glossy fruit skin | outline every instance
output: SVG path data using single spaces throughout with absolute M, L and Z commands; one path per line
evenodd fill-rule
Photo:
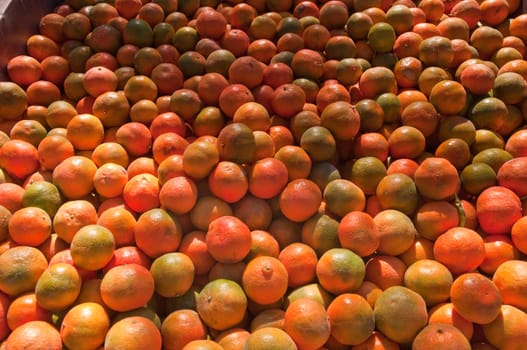
M 487 342 L 498 348 L 523 344 L 526 337 L 516 330 L 527 320 L 521 285 L 502 272 L 519 275 L 527 247 L 523 231 L 525 208 L 525 125 L 527 110 L 526 15 L 517 13 L 519 0 L 389 2 L 384 0 L 324 1 L 264 0 L 236 1 L 160 0 L 117 0 L 112 2 L 69 0 L 41 18 L 36 33 L 26 33 L 25 50 L 6 62 L 7 80 L 0 83 L 0 337 L 10 349 L 30 337 L 17 329 L 56 313 L 63 343 L 70 348 L 120 347 L 171 348 L 168 338 L 178 332 L 162 322 L 181 310 L 196 310 L 193 314 L 177 313 L 178 319 L 192 317 L 198 330 L 176 348 L 227 347 L 221 340 L 248 342 L 245 348 L 337 349 L 383 343 L 385 348 L 419 346 L 423 338 L 440 343 L 443 339 L 425 316 L 437 306 L 451 305 L 465 321 L 462 333 L 476 343 L 467 324 L 479 323 Z M 93 344 L 78 345 L 84 325 L 100 320 Z M 342 314 L 334 305 L 358 301 L 362 318 Z M 41 310 L 15 303 L 33 292 Z M 263 322 L 268 317 L 274 328 L 252 329 L 253 321 Z M 457 332 L 444 328 L 458 346 L 467 346 Z M 355 338 L 343 330 L 340 322 L 353 322 Z M 83 320 L 78 311 L 96 309 L 91 318 Z M 467 280 L 480 281 L 483 287 L 472 291 Z M 97 226 L 100 238 L 87 237 L 86 232 Z M 50 331 L 46 341 L 57 343 L 57 332 Z M 390 299 L 406 306 L 402 309 L 391 308 Z M 42 332 L 35 323 L 26 328 Z

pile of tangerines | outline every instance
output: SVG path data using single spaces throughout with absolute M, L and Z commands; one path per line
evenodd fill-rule
M 37 32 L 26 40 L 26 52 L 9 59 L 6 69 L 10 81 L 0 82 L 0 349 L 95 350 L 140 349 L 193 350 L 523 349 L 527 341 L 527 128 L 527 14 L 520 14 L 520 0 L 247 0 L 66 0 L 40 19 Z

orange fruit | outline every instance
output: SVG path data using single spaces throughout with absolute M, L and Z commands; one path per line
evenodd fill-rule
M 220 262 L 229 263 L 233 263 L 241 261 L 249 252 L 251 248 L 252 242 L 251 234 L 248 226 L 241 220 L 234 216 L 221 216 L 211 221 L 208 227 L 206 238 L 207 247 L 209 252 L 214 259 Z M 236 231 L 236 236 L 231 233 Z
M 458 191 L 460 184 L 457 169 L 447 160 L 443 158 L 429 157 L 421 162 L 414 175 L 414 180 L 418 190 L 422 195 L 430 199 L 438 200 L 442 200 L 450 198 Z
M 271 256 L 257 256 L 249 261 L 246 266 L 242 275 L 242 286 L 248 298 L 254 302 L 264 305 L 275 303 L 281 299 L 286 293 L 288 286 L 288 272 L 285 267 L 279 259 Z
M 121 265 L 132 263 L 136 263 L 145 267 L 149 268 L 151 264 L 151 259 L 143 252 L 137 247 L 132 245 L 127 246 L 123 246 L 116 249 L 114 251 L 112 258 L 108 264 L 101 270 L 105 273 L 112 268 L 116 266 Z
M 161 333 L 163 341 L 163 346 L 167 348 L 181 348 L 191 341 L 201 339 L 205 339 L 207 331 L 204 324 L 200 319 L 198 313 L 194 310 L 182 309 L 180 310 L 176 310 L 168 314 L 161 324 Z
M 326 343 L 330 336 L 331 332 L 331 327 L 326 310 L 323 305 L 311 299 L 303 297 L 292 302 L 286 307 L 284 318 L 284 331 L 291 336 L 299 348 L 319 348 Z
M 248 175 L 248 191 L 253 195 L 259 198 L 268 199 L 277 196 L 285 186 L 288 180 L 288 172 L 286 166 L 279 160 L 271 157 L 267 157 L 257 161 L 249 168 Z
M 130 177 L 123 189 L 123 197 L 127 205 L 136 212 L 143 213 L 159 206 L 159 192 L 160 188 L 157 177 L 148 173 L 144 173 Z
M 523 164 L 527 158 L 523 157 L 516 157 L 506 162 L 501 165 L 498 171 L 497 178 L 499 185 L 510 189 L 514 191 L 518 196 L 522 197 L 527 193 L 523 188 L 523 182 L 521 179 L 523 173 L 521 171 Z
M 283 247 L 279 254 L 278 258 L 287 270 L 288 280 L 288 286 L 292 288 L 297 287 L 312 282 L 316 275 L 316 266 L 318 258 L 315 250 L 305 243 L 299 242 L 295 242 Z
M 95 98 L 92 108 L 93 115 L 97 117 L 105 127 L 117 127 L 128 121 L 130 109 L 130 105 L 124 94 L 112 91 L 108 91 L 103 93 Z M 70 133 L 73 137 L 75 134 L 73 128 L 75 124 L 70 125 L 71 131 Z M 73 117 L 68 124 L 70 124 L 72 120 L 78 119 L 78 117 Z M 91 125 L 92 130 L 95 125 Z M 85 115 L 84 119 L 88 119 Z M 79 142 L 78 138 L 76 142 Z
M 436 305 L 429 310 L 429 324 L 448 324 L 453 326 L 459 329 L 465 336 L 470 341 L 474 333 L 474 325 L 469 321 L 464 318 L 456 311 L 451 302 L 444 302 Z
M 515 247 L 521 252 L 524 253 L 526 249 L 525 238 L 525 236 L 523 228 L 527 221 L 527 220 L 522 217 L 515 222 L 511 228 L 511 238 L 513 242 Z
M 478 267 L 483 261 L 485 257 L 484 246 L 484 242 L 482 237 L 478 233 L 471 229 L 462 227 L 453 227 L 442 234 L 435 240 L 434 247 L 434 253 L 435 259 L 448 267 L 452 274 L 457 275 L 471 271 Z M 457 253 L 453 254 L 455 250 Z
M 327 313 L 329 318 L 331 329 L 331 334 L 339 343 L 347 345 L 357 345 L 367 340 L 371 335 L 375 327 L 375 320 L 372 308 L 362 296 L 351 293 L 345 293 L 337 296 L 330 304 L 327 309 Z
M 515 260 L 519 258 L 521 252 L 516 248 L 509 235 L 489 235 L 484 238 L 485 244 L 485 258 L 483 262 L 479 267 L 480 271 L 489 274 L 493 274 L 500 265 L 510 260 Z
M 228 329 L 236 325 L 242 321 L 245 315 L 247 308 L 247 298 L 241 286 L 236 282 L 229 280 L 220 278 L 208 282 L 199 292 L 196 303 L 197 311 L 205 324 L 213 329 L 221 331 Z M 229 313 L 221 312 L 221 310 L 229 310 Z
M 365 273 L 365 264 L 359 256 L 350 250 L 345 248 L 332 248 L 322 254 L 317 263 L 316 268 L 316 275 L 322 287 L 331 293 L 335 294 L 339 294 L 347 292 L 352 292 L 358 289 L 364 279 Z
M 162 343 L 161 332 L 154 322 L 142 316 L 131 316 L 118 321 L 112 325 L 106 334 L 104 343 L 104 347 L 113 348 L 143 349 L 147 348 L 156 349 L 162 349 Z
M 124 147 L 120 144 L 111 140 L 110 142 L 104 142 L 97 146 L 92 152 L 91 158 L 98 167 L 100 167 L 106 163 L 113 163 L 121 166 L 127 168 L 130 162 L 128 153 Z
M 465 107 L 467 96 L 466 91 L 462 84 L 456 81 L 450 80 L 444 80 L 435 84 L 430 91 L 429 100 L 434 106 L 438 112 L 444 115 L 454 115 L 460 113 Z
M 521 276 L 523 273 L 522 269 L 524 264 L 521 260 L 513 259 L 512 260 L 506 261 L 499 265 L 492 276 L 492 280 L 500 292 L 503 299 L 503 303 L 516 307 L 524 311 L 526 308 L 526 304 L 522 294 L 519 291 L 521 290 L 522 278 Z
M 11 82 L 21 86 L 26 86 L 40 79 L 42 76 L 43 71 L 40 62 L 35 58 L 31 56 L 27 55 L 17 55 L 9 60 L 6 67 L 7 69 L 7 73 Z
M 354 346 L 354 350 L 362 350 L 373 349 L 377 348 L 387 350 L 395 350 L 399 348 L 399 344 L 389 339 L 381 333 L 377 331 L 373 331 L 369 338 L 365 341 L 359 344 Z
M 202 179 L 207 177 L 219 161 L 220 159 L 219 151 L 216 143 L 209 142 L 202 139 L 198 139 L 188 145 L 183 153 L 183 171 L 189 176 L 196 179 Z
M 503 34 L 497 29 L 488 25 L 482 25 L 472 31 L 469 40 L 471 45 L 477 49 L 480 58 L 485 59 L 491 58 L 494 53 L 500 48 L 503 40 Z M 481 4 L 480 9 L 481 11 Z
M 319 211 L 302 224 L 300 235 L 301 241 L 311 246 L 316 252 L 320 256 L 328 250 L 339 246 L 338 235 L 338 221 L 333 217 L 323 213 L 324 212 Z
M 424 152 L 426 144 L 426 139 L 422 132 L 418 129 L 412 126 L 406 125 L 398 127 L 390 133 L 387 138 L 390 155 L 398 159 L 405 158 L 414 159 L 420 156 Z
M 9 175 L 19 179 L 24 179 L 29 175 L 38 170 L 40 163 L 37 148 L 27 141 L 15 139 L 10 139 L 0 147 L 0 165 L 5 172 Z
M 103 302 L 111 309 L 118 312 L 129 311 L 145 305 L 151 298 L 154 292 L 154 279 L 147 268 L 138 264 L 133 263 L 116 266 L 106 272 L 102 279 L 100 287 L 100 291 Z
M 61 161 L 69 157 L 74 155 L 74 149 L 73 145 L 66 137 L 58 135 L 49 135 L 43 138 L 37 148 L 38 155 L 41 165 L 44 169 L 51 170 L 55 168 Z
M 366 296 L 373 294 L 375 297 L 378 290 L 384 290 L 390 287 L 398 285 L 403 285 L 404 279 L 404 273 L 407 267 L 404 261 L 398 257 L 387 255 L 377 255 L 370 258 L 366 262 L 366 273 L 365 280 L 360 289 L 364 289 L 360 292 Z M 371 297 L 367 299 L 371 301 Z
M 500 313 L 503 301 L 499 290 L 493 282 L 487 277 L 476 272 L 471 272 L 462 274 L 455 279 L 451 287 L 450 298 L 455 310 L 463 317 L 469 321 L 481 324 L 486 324 L 491 322 L 496 319 Z
M 256 313 L 250 324 L 250 331 L 253 332 L 261 328 L 268 327 L 273 327 L 282 329 L 283 325 L 283 319 L 285 312 L 282 308 L 270 308 L 269 309 L 265 309 Z
M 503 234 L 510 233 L 513 224 L 522 217 L 521 202 L 516 194 L 507 188 L 499 186 L 492 186 L 487 188 L 480 193 L 476 202 L 476 211 L 479 224 L 484 231 L 490 234 Z
M 36 297 L 34 292 L 27 292 L 29 293 L 24 293 L 12 300 L 9 305 L 5 307 L 5 315 L 8 328 L 12 331 L 24 324 L 31 321 L 42 321 L 50 323 L 52 314 L 50 311 L 43 308 L 37 303 Z
M 411 247 L 417 235 L 417 231 L 411 219 L 401 211 L 394 209 L 385 209 L 376 214 L 373 219 L 378 231 L 378 235 L 380 242 L 377 251 L 382 254 L 393 255 L 395 256 L 401 254 Z
M 176 250 L 179 246 L 183 234 L 181 224 L 176 215 L 164 209 L 156 207 L 142 213 L 138 218 L 135 227 L 135 244 L 146 254 L 152 258 L 156 258 L 165 253 Z
M 177 215 L 188 213 L 193 208 L 197 201 L 198 195 L 198 190 L 196 185 L 192 179 L 185 176 L 176 176 L 167 180 L 160 188 L 159 197 L 161 207 L 170 211 Z
M 205 232 L 207 231 L 210 223 L 215 219 L 225 215 L 232 215 L 233 211 L 232 207 L 226 202 L 214 196 L 206 195 L 199 198 L 196 204 L 190 213 L 190 220 L 194 227 Z
M 250 333 L 250 335 L 246 338 L 244 347 L 250 347 L 251 349 L 260 350 L 267 349 L 272 350 L 277 349 L 291 350 L 298 348 L 291 336 L 283 330 L 279 328 L 273 327 L 262 327 Z M 221 346 L 221 340 L 220 343 Z
M 192 260 L 184 254 L 179 252 L 169 252 L 171 253 L 166 253 L 154 259 L 150 267 L 150 273 L 153 277 L 156 293 L 164 297 L 177 297 L 182 295 L 189 291 L 194 281 L 194 273 L 195 269 Z M 177 285 L 169 282 L 174 280 L 178 280 Z
M 110 319 L 104 307 L 99 304 L 91 302 L 82 303 L 72 307 L 65 315 L 60 326 L 60 334 L 65 345 L 71 348 L 87 349 L 99 347 L 103 344 L 106 334 L 110 327 Z
M 294 53 L 291 64 L 292 69 L 297 77 L 305 78 L 315 80 L 315 81 L 322 77 L 323 71 L 323 56 L 316 51 L 306 48 L 302 48 Z
M 84 226 L 77 231 L 73 237 L 70 244 L 71 254 L 75 265 L 83 269 L 90 270 L 98 270 L 104 267 L 112 258 L 115 247 L 115 240 L 112 232 L 103 226 L 98 224 Z
M 249 188 L 249 184 L 246 173 L 241 166 L 236 163 L 229 161 L 220 161 L 208 176 L 208 182 L 211 193 L 229 203 L 233 203 L 238 201 L 245 196 Z
M 76 300 L 80 292 L 82 281 L 80 274 L 74 266 L 68 263 L 58 262 L 49 266 L 40 276 L 35 286 L 35 294 L 38 304 L 45 309 L 55 312 L 67 310 Z
M 233 215 L 241 219 L 248 226 L 250 230 L 266 230 L 272 220 L 273 210 L 269 202 L 263 199 L 255 197 L 249 194 L 234 204 L 232 208 Z M 250 258 L 251 254 L 247 257 Z
M 453 349 L 472 349 L 468 339 L 463 334 L 459 329 L 451 325 L 445 324 L 429 324 L 422 329 L 416 336 L 412 342 L 412 349 L 426 349 L 432 346 L 436 348 L 442 346 L 447 346 Z
M 409 265 L 404 275 L 404 285 L 421 295 L 429 307 L 447 301 L 450 295 L 450 288 L 453 282 L 453 278 L 451 273 L 446 266 L 434 260 L 428 259 L 421 259 Z
M 20 246 L 10 248 L 3 253 L 0 257 L 2 264 L 0 268 L 0 291 L 11 296 L 16 296 L 34 289 L 38 280 L 47 267 L 47 261 L 43 253 L 36 248 L 27 246 Z
M 378 235 L 378 229 L 370 215 L 361 211 L 351 211 L 340 220 L 338 228 L 338 236 L 341 247 L 349 249 L 363 257 L 368 256 L 376 251 L 380 242 Z
M 268 232 L 264 230 L 260 229 L 253 229 L 251 232 L 252 241 L 252 245 L 251 250 L 244 260 L 249 261 L 256 257 L 261 256 L 268 256 L 278 258 L 280 250 L 278 241 Z
M 128 175 L 126 169 L 120 165 L 113 163 L 105 163 L 97 169 L 94 175 L 93 181 L 95 190 L 98 194 L 107 198 L 116 197 L 121 195 L 128 179 Z
M 393 26 L 389 22 L 382 21 L 373 24 L 370 28 L 368 32 L 367 38 L 369 46 L 377 53 L 386 53 L 392 50 L 396 39 L 396 32 Z
M 428 201 L 419 206 L 413 218 L 415 226 L 420 236 L 429 240 L 434 240 L 447 230 L 459 225 L 459 214 L 457 209 L 454 205 L 447 201 Z
M 284 118 L 292 118 L 296 114 L 301 111 L 304 106 L 306 102 L 306 95 L 303 89 L 297 85 L 292 83 L 287 83 L 279 86 L 275 89 L 272 95 L 271 100 L 271 105 L 273 112 Z
M 59 331 L 50 323 L 42 321 L 30 321 L 14 330 L 7 338 L 5 342 L 5 346 L 11 349 L 21 349 L 35 347 L 37 343 L 39 348 L 54 350 L 62 349 L 62 340 Z
M 286 144 L 279 148 L 275 146 L 276 152 L 274 158 L 278 160 L 283 163 L 286 167 L 288 175 L 288 180 L 303 179 L 308 178 L 311 171 L 312 163 L 313 163 L 311 159 L 305 150 L 299 146 L 291 144 Z
M 413 180 L 408 175 L 397 173 L 387 175 L 380 180 L 377 186 L 375 193 L 382 210 L 389 209 L 393 209 L 398 210 L 409 216 L 415 212 L 418 204 L 419 198 L 416 186 Z
M 69 199 L 80 199 L 88 195 L 94 189 L 93 180 L 97 167 L 91 159 L 83 156 L 72 156 L 65 159 L 53 169 L 52 181 L 59 189 L 64 196 Z
M 524 312 L 513 306 L 504 304 L 502 305 L 498 315 L 494 320 L 489 323 L 482 326 L 484 335 L 488 340 L 491 345 L 497 348 L 517 347 L 521 345 L 525 338 L 524 334 L 521 330 L 527 320 L 525 312 Z
M 417 293 L 406 287 L 402 286 L 393 286 L 383 291 L 378 297 L 373 310 L 375 318 L 376 328 L 391 340 L 401 344 L 411 343 L 422 328 L 426 326 L 428 319 L 428 313 L 424 299 Z
M 326 186 L 323 192 L 323 198 L 328 211 L 340 217 L 344 216 L 350 212 L 363 210 L 365 208 L 366 198 L 362 189 L 353 182 L 345 179 L 336 179 L 329 182 Z
M 322 202 L 322 193 L 316 184 L 310 180 L 301 178 L 290 181 L 284 188 L 279 197 L 279 206 L 284 216 L 293 221 L 298 222 L 304 221 L 316 213 Z
M 52 221 L 50 215 L 42 208 L 34 206 L 27 206 L 12 213 L 9 220 L 8 225 L 9 237 L 18 244 L 23 245 L 33 246 L 35 247 L 43 243 L 51 235 L 52 225 Z

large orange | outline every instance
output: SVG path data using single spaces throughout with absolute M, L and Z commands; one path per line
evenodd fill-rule
M 504 303 L 510 305 L 514 306 L 524 311 L 527 309 L 527 304 L 525 299 L 520 290 L 522 290 L 521 284 L 523 280 L 522 275 L 524 273 L 523 268 L 525 266 L 525 262 L 520 260 L 510 260 L 503 263 L 497 268 L 492 277 L 492 280 L 499 290 L 502 296 Z
M 234 326 L 243 320 L 245 316 L 247 308 L 247 298 L 241 286 L 235 282 L 230 280 L 220 278 L 209 282 L 201 289 L 196 301 L 197 311 L 205 324 L 215 330 L 225 330 Z
M 94 189 L 93 180 L 97 167 L 91 159 L 83 156 L 72 156 L 65 159 L 54 168 L 52 178 L 53 182 L 59 189 L 64 196 L 69 199 L 80 199 L 88 195 Z
M 483 332 L 489 343 L 497 348 L 518 348 L 522 347 L 525 340 L 525 334 L 522 330 L 527 321 L 527 315 L 519 309 L 510 305 L 505 304 L 502 305 L 498 315 L 494 320 L 487 324 L 483 325 Z
M 422 162 L 416 170 L 414 176 L 414 180 L 418 190 L 422 195 L 430 199 L 438 200 L 442 200 L 450 198 L 457 192 L 460 186 L 460 182 L 457 170 L 449 161 L 443 158 L 433 157 L 428 157 Z
M 505 234 L 510 233 L 513 224 L 522 217 L 521 202 L 516 194 L 511 190 L 505 187 L 499 186 L 492 186 L 487 188 L 480 193 L 476 202 L 476 211 L 479 224 L 484 231 L 490 234 Z
M 35 286 L 35 294 L 38 304 L 45 309 L 55 312 L 64 311 L 74 303 L 80 292 L 82 282 L 80 274 L 74 266 L 67 263 L 59 262 L 49 266 L 40 276 Z
M 205 326 L 199 317 L 198 313 L 194 310 L 184 309 L 176 310 L 167 315 L 167 316 L 163 321 L 161 325 L 161 333 L 163 340 L 163 346 L 167 349 L 180 349 L 191 341 L 199 339 L 205 339 L 207 332 Z
M 446 231 L 437 238 L 434 243 L 434 253 L 435 259 L 448 267 L 451 272 L 455 275 L 472 271 L 482 263 L 485 257 L 485 247 L 483 239 L 477 232 L 469 228 L 456 226 Z
M 70 244 L 71 254 L 75 265 L 86 270 L 98 270 L 104 267 L 112 258 L 115 247 L 115 239 L 112 232 L 102 225 L 95 224 L 93 225 L 88 225 L 81 228 L 76 232 Z
M 45 309 L 38 305 L 34 291 L 22 294 L 11 301 L 3 294 L 3 300 L 2 305 L 8 301 L 11 303 L 7 306 L 1 306 L 5 312 L 6 322 L 6 328 L 2 327 L 2 334 L 1 338 L 5 338 L 9 329 L 12 331 L 25 323 L 32 321 L 39 321 L 51 322 L 51 318 L 52 314 L 51 311 Z
M 288 219 L 297 222 L 301 222 L 306 220 L 314 214 L 316 213 L 322 201 L 322 193 L 315 183 L 307 179 L 295 179 L 288 183 L 280 195 L 279 200 L 279 205 L 282 212 Z
M 363 257 L 368 256 L 376 251 L 379 245 L 380 241 L 378 234 L 378 229 L 371 215 L 361 211 L 351 211 L 340 220 L 338 227 L 338 236 L 341 247 L 349 249 Z
M 206 241 L 209 252 L 213 258 L 220 262 L 229 263 L 233 263 L 241 261 L 250 252 L 252 241 L 251 234 L 248 226 L 241 220 L 234 216 L 223 216 L 214 220 L 209 224 L 206 236 Z
M 491 322 L 499 316 L 503 302 L 502 297 L 499 290 L 490 278 L 476 272 L 471 272 L 462 274 L 455 279 L 451 287 L 450 298 L 455 310 L 463 317 L 469 321 L 481 324 L 486 324 Z
M 13 247 L 5 251 L 0 257 L 0 262 L 3 262 L 0 266 L 0 290 L 4 293 L 11 296 L 16 296 L 34 289 L 38 280 L 47 267 L 47 260 L 43 253 L 36 248 L 25 246 Z
M 442 346 L 446 346 L 451 349 L 467 350 L 472 348 L 468 340 L 459 329 L 451 325 L 443 324 L 429 324 L 422 329 L 416 336 L 412 343 L 412 349 L 419 350 L 419 349 L 438 348 Z
M 339 343 L 347 345 L 357 345 L 367 340 L 371 335 L 375 327 L 375 320 L 372 308 L 368 303 L 366 299 L 357 294 L 345 293 L 337 296 L 328 306 L 327 311 L 331 327 L 331 334 Z
M 358 289 L 365 277 L 365 265 L 362 259 L 352 251 L 345 248 L 332 248 L 325 252 L 319 259 L 316 266 L 316 274 L 320 284 L 328 291 L 334 294 L 339 294 L 347 292 L 352 292 Z
M 179 247 L 183 233 L 180 221 L 174 213 L 161 208 L 153 208 L 141 214 L 138 218 L 136 223 L 134 232 L 135 240 L 135 244 L 146 254 L 152 258 L 156 258 L 164 254 L 175 250 Z
M 393 286 L 383 291 L 378 297 L 374 307 L 374 312 L 376 328 L 391 340 L 401 344 L 407 344 L 412 342 L 414 338 L 422 328 L 426 326 L 428 319 L 428 313 L 424 299 L 417 293 L 406 287 L 402 286 Z
M 142 316 L 131 316 L 118 321 L 112 325 L 106 334 L 104 343 L 104 347 L 111 349 L 126 348 L 132 350 L 138 350 L 147 348 L 154 350 L 160 350 L 162 347 L 162 343 L 161 332 L 154 322 Z
M 288 286 L 288 272 L 285 267 L 279 259 L 271 256 L 257 256 L 248 262 L 242 276 L 242 286 L 248 298 L 253 301 L 259 304 L 265 305 L 274 303 L 280 300 L 286 293 Z
M 154 279 L 147 268 L 138 264 L 126 264 L 113 267 L 102 278 L 100 289 L 102 299 L 107 306 L 111 309 L 120 312 L 132 310 L 145 305 L 151 298 L 154 292 Z
M 244 347 L 249 347 L 256 350 L 290 350 L 297 349 L 297 346 L 291 336 L 283 330 L 279 328 L 275 327 L 263 327 L 258 329 L 253 332 L 246 338 Z
M 401 254 L 411 247 L 417 235 L 417 231 L 411 219 L 407 215 L 400 211 L 395 209 L 385 209 L 377 213 L 373 218 L 374 222 L 377 227 L 378 235 L 380 242 L 377 251 L 380 253 L 395 256 Z
M 153 278 L 156 293 L 164 297 L 176 297 L 184 294 L 189 291 L 194 281 L 194 275 L 195 269 L 192 260 L 186 255 L 180 252 L 169 252 L 157 257 L 152 263 L 150 267 L 150 273 Z M 178 283 L 176 284 L 170 282 L 171 281 L 178 280 Z
M 296 300 L 290 303 L 287 308 L 284 317 L 284 329 L 301 349 L 316 349 L 324 345 L 331 335 L 331 325 L 326 310 L 323 305 L 311 299 L 303 297 Z
M 67 312 L 62 321 L 60 328 L 61 337 L 65 345 L 71 348 L 86 349 L 92 349 L 102 345 L 104 341 L 106 334 L 110 327 L 110 319 L 105 309 L 99 304 L 91 302 L 79 304 L 73 307 Z
M 451 273 L 446 266 L 434 260 L 428 259 L 423 259 L 415 262 L 408 267 L 404 275 L 404 285 L 413 290 L 422 296 L 428 306 L 432 306 L 442 302 L 447 301 L 450 295 L 450 288 L 453 281 L 453 278 Z
M 37 343 L 39 348 L 43 349 L 58 350 L 63 348 L 61 336 L 58 330 L 50 323 L 43 321 L 30 321 L 14 330 L 7 338 L 5 344 L 6 348 L 14 349 L 35 348 Z

